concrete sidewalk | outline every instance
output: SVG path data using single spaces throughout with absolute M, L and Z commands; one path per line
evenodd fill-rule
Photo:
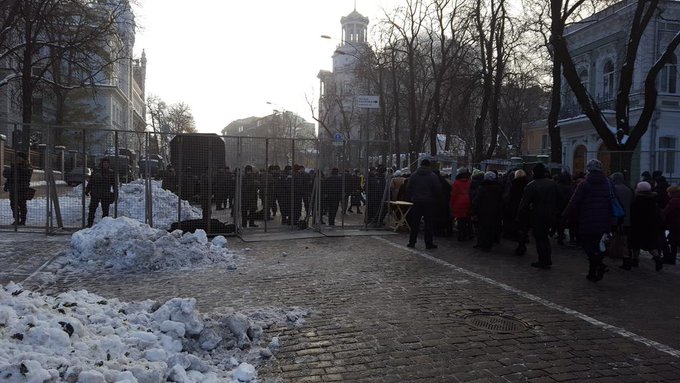
M 313 310 L 305 325 L 299 328 L 279 328 L 266 330 L 267 336 L 280 336 L 281 348 L 273 361 L 259 370 L 263 381 L 303 382 L 346 381 L 389 382 L 448 382 L 469 381 L 492 382 L 536 381 L 633 382 L 680 382 L 680 305 L 677 296 L 680 286 L 679 271 L 671 267 L 655 273 L 651 260 L 645 260 L 639 269 L 628 273 L 615 267 L 596 285 L 584 279 L 587 263 L 580 249 L 555 248 L 552 271 L 528 267 L 536 256 L 532 247 L 525 257 L 514 256 L 510 242 L 497 246 L 490 254 L 472 249 L 471 244 L 438 238 L 439 250 L 425 251 L 421 240 L 414 249 L 405 248 L 406 235 L 299 239 L 287 241 L 243 243 L 236 239 L 229 240 L 232 248 L 249 248 L 236 272 L 218 269 L 121 275 L 70 275 L 40 288 L 47 293 L 83 288 L 103 296 L 131 300 L 150 299 L 165 300 L 176 296 L 195 297 L 201 311 L 221 311 L 230 306 L 236 310 L 269 306 L 301 306 Z M 61 248 L 65 241 L 44 244 L 36 237 L 28 242 L 14 241 L 12 257 L 3 248 L 2 261 L 11 258 L 22 267 L 15 268 L 15 276 L 30 275 L 30 270 L 50 260 L 35 249 Z M 29 277 L 25 287 L 33 287 Z

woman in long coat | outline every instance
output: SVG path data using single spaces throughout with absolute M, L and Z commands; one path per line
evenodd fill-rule
M 497 180 L 496 174 L 492 172 L 487 172 L 472 202 L 472 209 L 471 209 L 473 220 L 476 220 L 479 226 L 478 239 L 475 247 L 485 251 L 489 251 L 494 243 L 499 242 L 500 238 L 502 211 L 502 202 L 503 186 Z
M 632 250 L 633 256 L 633 266 L 638 265 L 640 250 L 646 250 L 651 254 L 655 262 L 657 271 L 662 269 L 663 263 L 659 253 L 662 241 L 663 229 L 660 210 L 657 203 L 657 194 L 651 191 L 652 187 L 649 183 L 644 181 L 637 184 L 635 192 L 635 196 L 631 204 L 631 222 L 629 240 L 629 245 Z
M 467 168 L 463 168 L 458 170 L 457 174 L 453 183 L 450 199 L 450 203 L 452 215 L 456 221 L 458 233 L 457 241 L 465 241 L 472 238 L 472 228 L 470 220 L 470 211 L 471 207 L 470 192 L 470 174 Z

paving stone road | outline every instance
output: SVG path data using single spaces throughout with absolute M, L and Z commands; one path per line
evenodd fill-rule
M 555 247 L 553 270 L 546 271 L 527 267 L 536 255 L 532 248 L 525 257 L 514 257 L 509 242 L 486 254 L 449 239 L 439 239 L 437 251 L 425 251 L 421 241 L 414 250 L 405 247 L 406 235 L 300 239 L 284 241 L 245 243 L 231 238 L 230 248 L 247 249 L 237 270 L 215 269 L 111 275 L 104 271 L 98 275 L 67 275 L 55 282 L 41 285 L 29 278 L 24 285 L 52 294 L 69 289 L 82 289 L 123 300 L 168 299 L 177 296 L 196 297 L 200 311 L 219 311 L 229 307 L 237 310 L 268 306 L 309 308 L 312 312 L 302 327 L 268 329 L 267 336 L 280 336 L 281 347 L 274 360 L 258 369 L 262 381 L 299 382 L 566 382 L 680 382 L 680 271 L 671 267 L 655 273 L 650 260 L 645 260 L 639 269 L 628 273 L 615 267 L 596 285 L 584 279 L 587 264 L 581 251 Z M 46 237 L 19 238 L 0 232 L 1 283 L 23 280 L 65 246 L 66 238 L 41 242 Z M 507 331 L 501 332 L 477 327 L 483 323 L 504 327 Z M 58 260 L 42 269 L 48 272 Z

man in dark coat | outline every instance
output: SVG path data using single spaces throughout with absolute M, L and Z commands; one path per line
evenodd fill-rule
M 503 185 L 497 182 L 497 175 L 492 171 L 484 173 L 484 178 L 480 185 L 472 202 L 471 211 L 472 219 L 477 222 L 478 227 L 477 242 L 474 247 L 489 252 L 494 242 L 498 242 L 501 228 Z
M 28 162 L 26 153 L 21 152 L 17 152 L 15 156 L 15 160 L 10 168 L 4 170 L 3 175 L 6 180 L 4 187 L 4 191 L 9 192 L 10 198 L 10 206 L 15 221 L 11 225 L 25 225 L 27 217 L 27 204 L 32 174 L 32 168 Z
M 386 170 L 384 166 L 380 166 L 377 168 L 370 171 L 368 179 L 366 181 L 366 193 L 367 197 L 366 214 L 366 222 L 373 227 L 379 227 L 384 226 L 384 220 L 387 210 L 385 206 L 386 198 L 386 190 L 387 182 L 385 172 Z
M 335 220 L 340 203 L 343 197 L 342 188 L 342 178 L 339 174 L 339 170 L 336 168 L 331 169 L 331 175 L 323 180 L 322 188 L 322 192 L 325 197 L 325 200 L 327 208 L 329 226 L 335 226 Z
M 178 180 L 177 175 L 175 169 L 172 165 L 168 165 L 162 176 L 162 188 L 169 191 L 173 193 L 177 193 L 177 184 Z
M 255 224 L 254 219 L 257 207 L 258 191 L 258 183 L 256 179 L 255 174 L 251 165 L 245 165 L 242 179 L 241 200 L 241 219 L 242 227 L 259 227 Z
M 212 185 L 214 197 L 215 198 L 216 210 L 222 210 L 226 209 L 227 201 L 227 191 L 226 189 L 227 177 L 225 168 L 221 167 L 215 172 L 214 179 Z
M 602 164 L 599 160 L 593 159 L 586 164 L 588 173 L 584 181 L 578 185 L 567 207 L 563 213 L 563 219 L 576 222 L 578 229 L 578 238 L 589 259 L 589 271 L 586 277 L 589 281 L 597 282 L 603 278 L 604 274 L 608 269 L 603 262 L 604 253 L 605 249 L 601 249 L 600 244 L 604 234 L 610 232 L 613 221 L 612 204 L 613 187 L 602 171 Z
M 100 160 L 100 167 L 93 172 L 85 190 L 85 195 L 91 195 L 87 225 L 90 228 L 93 224 L 97 208 L 101 203 L 102 211 L 102 218 L 109 216 L 109 206 L 117 199 L 117 188 L 114 171 L 110 169 L 110 161 L 107 157 Z
M 441 184 L 438 178 L 432 171 L 430 167 L 430 161 L 427 159 L 422 159 L 420 166 L 410 177 L 407 186 L 407 191 L 413 204 L 413 206 L 409 213 L 408 219 L 410 228 L 410 235 L 409 242 L 407 246 L 413 248 L 417 240 L 418 233 L 421 219 L 423 219 L 425 224 L 424 231 L 425 244 L 427 249 L 436 249 L 437 247 L 433 242 L 433 222 L 436 206 L 436 202 L 439 198 L 441 191 Z
M 558 213 L 559 191 L 557 185 L 549 177 L 546 167 L 541 163 L 537 163 L 533 169 L 533 180 L 525 187 L 518 211 L 518 221 L 524 227 L 530 227 L 535 239 L 538 256 L 538 261 L 531 264 L 531 266 L 543 269 L 548 269 L 552 265 L 551 256 L 551 247 L 549 239 L 549 234 L 550 228 L 554 226 Z

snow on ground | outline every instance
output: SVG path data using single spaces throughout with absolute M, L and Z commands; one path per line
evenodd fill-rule
M 161 187 L 161 181 L 151 180 L 153 225 L 158 228 L 169 229 L 172 223 L 177 221 L 179 199 L 177 195 Z M 145 180 L 137 180 L 120 186 L 117 210 L 118 217 L 128 217 L 143 222 L 145 221 Z M 83 219 L 82 183 L 66 195 L 58 197 L 63 222 L 65 227 L 81 227 Z M 37 198 L 27 202 L 28 209 L 27 220 L 28 225 L 40 226 L 45 225 L 46 209 L 46 198 Z M 181 200 L 181 220 L 202 219 L 202 211 L 198 208 L 191 206 L 187 201 Z M 9 204 L 9 199 L 1 199 L 0 204 L 0 224 L 9 224 L 13 221 L 12 214 Z M 86 220 L 89 209 L 90 198 L 86 196 L 84 210 Z M 101 219 L 101 206 L 97 211 L 95 223 Z M 113 216 L 115 205 L 111 204 L 109 214 Z
M 196 268 L 219 265 L 234 271 L 237 267 L 238 255 L 227 249 L 227 241 L 223 236 L 218 236 L 209 241 L 204 230 L 198 230 L 194 233 L 185 233 L 178 229 L 170 233 L 165 230 L 152 228 L 138 221 L 125 217 L 113 218 L 105 217 L 102 221 L 89 228 L 74 233 L 71 238 L 71 248 L 56 262 L 63 263 L 65 269 L 77 272 L 90 272 L 108 269 L 120 272 L 131 272 Z
M 173 298 L 162 304 L 151 301 L 125 303 L 115 299 L 108 299 L 83 291 L 70 291 L 53 297 L 23 290 L 22 286 L 11 283 L 0 289 L 0 381 L 8 383 L 52 382 L 107 383 L 206 382 L 257 382 L 256 366 L 274 357 L 279 345 L 278 337 L 273 336 L 266 346 L 264 332 L 275 325 L 301 325 L 308 312 L 299 308 L 254 310 L 247 314 L 230 311 L 207 315 L 200 314 L 195 308 L 195 298 Z

